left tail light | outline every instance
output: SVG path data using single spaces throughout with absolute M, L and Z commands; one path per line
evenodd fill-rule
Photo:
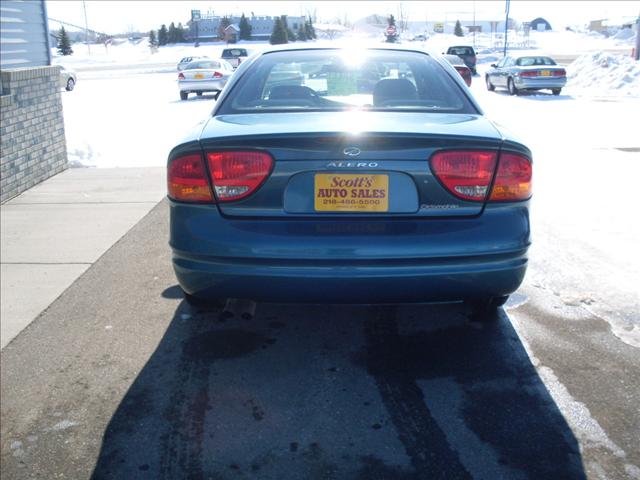
M 185 78 L 184 74 L 182 72 L 180 73 L 179 73 L 178 77 L 180 80 L 184 80 Z
M 190 155 L 179 157 L 171 161 L 168 167 L 167 181 L 168 185 L 168 196 L 174 200 L 186 202 L 213 202 L 214 199 L 208 179 L 203 158 L 198 154 Z
M 217 200 L 223 202 L 238 200 L 249 196 L 262 185 L 269 175 L 273 166 L 273 159 L 268 153 L 257 151 L 224 151 L 207 153 L 207 159 Z

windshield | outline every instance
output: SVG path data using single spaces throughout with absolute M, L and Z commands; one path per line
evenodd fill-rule
M 426 111 L 434 112 L 477 113 L 457 83 L 438 62 L 425 53 L 390 50 L 364 50 L 353 52 L 337 49 L 286 51 L 268 53 L 259 58 L 243 75 L 219 109 L 219 114 L 291 110 L 336 110 L 359 109 Z
M 556 65 L 555 61 L 548 57 L 521 57 L 515 62 L 519 66 L 537 66 L 552 65 Z

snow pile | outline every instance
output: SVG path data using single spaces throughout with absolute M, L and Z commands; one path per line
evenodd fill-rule
M 585 54 L 579 57 L 567 67 L 567 92 L 575 96 L 597 96 L 612 97 L 629 96 L 640 97 L 640 63 L 629 56 L 608 54 L 602 51 Z
M 635 35 L 632 29 L 628 28 L 624 28 L 617 32 L 613 37 L 616 40 L 622 40 L 635 39 Z

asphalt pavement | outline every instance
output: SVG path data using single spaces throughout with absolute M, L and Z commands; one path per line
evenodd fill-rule
M 535 307 L 549 302 L 547 291 L 527 284 L 490 324 L 477 323 L 461 305 L 363 306 L 258 304 L 253 316 L 220 308 L 196 309 L 185 303 L 169 263 L 167 203 L 162 201 L 94 264 L 2 352 L 2 478 L 265 478 L 269 479 L 580 478 L 635 478 L 639 461 L 637 447 L 639 361 L 633 347 L 617 343 L 606 324 L 558 301 L 555 317 Z
M 105 252 L 162 199 L 165 194 L 165 169 L 161 167 L 149 168 L 69 169 L 51 178 L 4 204 L 0 209 L 1 280 L 0 335 L 2 349 L 26 327 Z

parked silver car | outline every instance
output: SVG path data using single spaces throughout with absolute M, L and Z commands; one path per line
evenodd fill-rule
M 565 69 L 557 64 L 552 58 L 544 56 L 528 56 L 514 57 L 506 56 L 497 64 L 492 64 L 490 69 L 485 76 L 486 85 L 488 90 L 493 91 L 497 87 L 506 87 L 510 95 L 516 95 L 523 90 L 533 90 L 550 89 L 554 95 L 559 95 L 567 81 Z
M 199 97 L 204 92 L 214 92 L 221 91 L 234 71 L 233 67 L 227 62 L 223 60 L 196 60 L 188 64 L 178 75 L 178 82 L 181 100 L 186 100 L 189 93 L 196 93 Z
M 72 91 L 75 87 L 77 81 L 77 77 L 75 72 L 66 68 L 62 65 L 58 65 L 61 67 L 60 74 L 60 86 L 68 91 Z
M 183 57 L 180 61 L 177 66 L 177 71 L 182 71 L 187 65 L 193 61 L 201 59 L 206 59 L 209 57 L 205 56 L 190 56 L 186 57 Z

